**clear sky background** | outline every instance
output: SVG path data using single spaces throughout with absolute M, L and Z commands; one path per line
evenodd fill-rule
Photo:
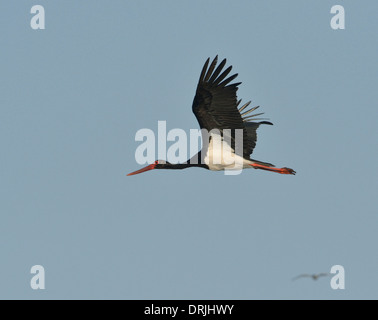
M 378 182 L 377 157 L 378 1 L 120 1 L 38 1 L 0 1 L 0 148 L 0 215 L 1 299 L 378 299 L 378 233 L 377 200 Z M 245 170 L 241 175 L 230 176 L 201 169 L 189 169 L 180 171 L 158 170 L 130 177 L 125 175 L 140 168 L 135 159 L 135 133 L 143 127 L 156 131 L 158 120 L 167 120 L 167 130 L 199 128 L 190 108 L 201 69 L 206 59 L 217 55 L 228 60 L 243 83 L 237 96 L 258 106 L 275 125 L 261 127 L 253 158 L 296 169 L 296 177 L 257 170 Z M 327 272 L 337 264 L 345 267 L 345 290 L 332 290 L 328 278 L 292 280 L 297 274 Z M 46 273 L 46 289 L 37 291 L 30 288 L 30 267 L 42 264 Z M 46 30 L 32 30 L 30 8 L 36 4 L 45 6 Z M 331 6 L 344 5 L 346 30 L 331 30 Z

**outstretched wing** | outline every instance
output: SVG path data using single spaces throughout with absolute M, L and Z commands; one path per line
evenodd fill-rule
M 313 276 L 309 274 L 302 274 L 300 275 L 299 275 L 293 278 L 292 281 L 294 281 L 301 278 L 310 278 Z
M 232 135 L 232 148 L 234 148 L 234 141 L 235 129 L 243 129 L 243 157 L 248 158 L 252 152 L 256 144 L 256 130 L 260 124 L 272 124 L 266 121 L 260 122 L 250 122 L 249 120 L 261 114 L 246 116 L 259 107 L 255 107 L 245 111 L 244 110 L 251 103 L 249 102 L 238 109 L 240 103 L 237 99 L 236 91 L 241 82 L 229 83 L 236 78 L 237 74 L 232 75 L 226 78 L 233 67 L 230 66 L 222 72 L 222 70 L 226 63 L 226 58 L 216 67 L 218 55 L 209 65 L 210 59 L 208 58 L 202 70 L 193 103 L 192 109 L 199 123 L 201 129 L 205 129 L 210 132 L 213 129 L 217 129 L 221 132 L 225 129 L 231 129 Z
M 256 117 L 263 114 L 264 113 L 260 113 L 249 115 L 249 114 L 259 108 L 259 106 L 253 107 L 246 111 L 244 111 L 249 105 L 252 102 L 250 101 L 239 108 L 239 112 L 241 115 L 243 119 L 245 127 L 246 127 L 248 139 L 251 148 L 250 153 L 251 154 L 256 145 L 257 139 L 257 128 L 262 124 L 274 125 L 271 122 L 267 121 L 255 122 L 249 120 L 255 120 L 259 120 L 258 118 L 254 118 Z M 241 101 L 242 100 L 239 100 L 237 105 L 239 105 Z

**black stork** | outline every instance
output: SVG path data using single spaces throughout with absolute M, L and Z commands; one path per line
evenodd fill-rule
M 209 66 L 210 58 L 208 58 L 203 67 L 198 84 L 192 107 L 193 112 L 198 120 L 201 129 L 205 129 L 210 133 L 214 129 L 218 130 L 221 141 L 227 143 L 224 137 L 227 129 L 231 129 L 231 138 L 227 140 L 232 142 L 228 145 L 230 152 L 228 153 L 232 160 L 221 158 L 221 161 L 212 161 L 217 152 L 222 152 L 221 148 L 214 146 L 219 144 L 212 143 L 214 140 L 210 134 L 209 141 L 204 141 L 204 136 L 202 136 L 202 150 L 196 155 L 184 163 L 178 164 L 173 164 L 163 160 L 157 160 L 153 163 L 139 170 L 128 174 L 128 176 L 137 174 L 154 169 L 184 169 L 190 167 L 200 167 L 211 170 L 227 170 L 236 167 L 230 164 L 238 160 L 242 164 L 242 168 L 252 168 L 265 170 L 282 174 L 296 174 L 294 170 L 286 167 L 280 168 L 276 168 L 273 164 L 252 159 L 250 157 L 256 144 L 257 137 L 256 132 L 257 128 L 262 124 L 272 125 L 272 123 L 267 121 L 254 122 L 249 120 L 262 120 L 255 117 L 263 113 L 248 115 L 252 112 L 256 110 L 258 106 L 246 110 L 250 103 L 250 101 L 238 108 L 241 100 L 237 101 L 237 97 L 236 93 L 241 82 L 229 84 L 236 78 L 238 73 L 226 78 L 233 66 L 230 66 L 222 72 L 222 70 L 226 63 L 226 58 L 215 68 L 217 64 L 218 56 L 216 56 Z M 237 154 L 235 151 L 235 129 L 242 129 L 242 153 Z

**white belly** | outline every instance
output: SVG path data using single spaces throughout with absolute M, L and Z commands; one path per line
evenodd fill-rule
M 209 169 L 214 171 L 225 170 L 239 170 L 243 168 L 252 168 L 249 164 L 253 162 L 244 158 L 234 153 L 234 149 L 219 136 L 213 136 L 208 146 L 208 150 L 202 150 L 203 153 L 205 151 L 204 162 L 209 168 Z

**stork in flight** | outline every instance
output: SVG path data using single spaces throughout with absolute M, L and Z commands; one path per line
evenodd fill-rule
M 226 160 L 223 153 L 220 161 L 213 161 L 216 154 L 222 153 L 222 149 L 219 144 L 214 143 L 214 136 L 210 136 L 209 141 L 204 141 L 204 137 L 202 134 L 202 149 L 193 157 L 184 163 L 178 164 L 173 164 L 163 160 L 157 160 L 153 163 L 128 175 L 134 175 L 154 169 L 183 169 L 191 167 L 200 167 L 211 170 L 223 170 L 234 169 L 236 165 L 229 164 L 239 162 L 243 168 L 252 168 L 265 170 L 282 174 L 296 174 L 294 170 L 286 167 L 280 168 L 276 168 L 273 164 L 252 159 L 250 157 L 256 144 L 257 137 L 256 132 L 257 128 L 262 124 L 272 125 L 272 123 L 267 121 L 254 122 L 249 120 L 260 120 L 256 117 L 263 113 L 250 114 L 259 107 L 254 107 L 247 110 L 250 101 L 238 108 L 241 100 L 237 100 L 236 92 L 241 82 L 229 84 L 236 78 L 238 74 L 227 77 L 233 67 L 230 66 L 222 72 L 222 70 L 226 63 L 226 58 L 215 68 L 217 64 L 218 56 L 216 56 L 209 66 L 210 58 L 208 58 L 203 67 L 198 84 L 192 107 L 193 112 L 198 120 L 201 129 L 205 129 L 209 132 L 218 131 L 224 147 L 224 141 L 230 151 Z M 237 138 L 236 133 L 236 129 L 241 129 L 242 135 L 242 144 L 243 148 L 240 153 L 235 152 L 235 142 Z M 231 131 L 231 137 L 228 144 L 225 138 L 227 131 Z M 193 159 L 200 159 L 200 161 L 193 161 Z
M 317 280 L 321 277 L 325 277 L 330 275 L 330 273 L 319 273 L 317 274 L 304 274 L 298 275 L 298 276 L 293 278 L 293 281 L 298 279 L 301 278 L 312 278 L 313 280 Z

